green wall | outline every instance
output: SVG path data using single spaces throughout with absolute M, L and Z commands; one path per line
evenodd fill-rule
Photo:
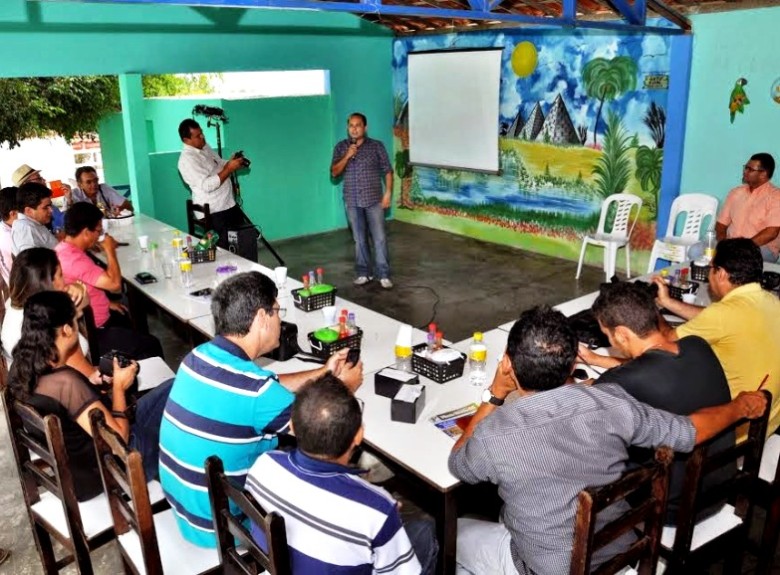
M 154 198 L 154 212 L 157 218 L 172 226 L 187 231 L 187 223 L 185 203 L 189 196 L 178 172 L 177 166 L 179 155 L 179 151 L 153 153 L 149 155 L 152 184 L 155 191 Z
M 210 9 L 155 5 L 87 4 L 72 2 L 28 2 L 24 0 L 3 0 L 0 4 L 0 31 L 4 58 L 0 58 L 0 77 L 136 73 L 140 74 L 272 70 L 323 69 L 330 72 L 331 95 L 328 118 L 320 110 L 315 115 L 320 124 L 306 126 L 312 135 L 316 132 L 318 146 L 330 148 L 344 134 L 347 115 L 356 110 L 364 112 L 370 120 L 373 136 L 383 140 L 387 148 L 391 150 L 393 109 L 391 80 L 392 32 L 351 15 L 318 12 L 251 9 Z M 320 198 L 313 196 L 300 204 L 293 229 L 280 231 L 280 237 L 344 226 L 344 218 L 340 208 L 319 214 L 308 207 L 321 207 Z M 296 171 L 309 170 L 321 178 L 328 197 L 339 194 L 322 165 L 330 160 L 330 149 L 326 157 L 306 158 L 313 166 L 300 165 L 293 156 L 285 165 L 296 164 Z M 170 131 L 155 128 L 152 136 L 156 152 L 165 151 L 155 147 L 170 137 Z M 289 173 L 290 187 L 301 191 L 304 186 Z M 262 169 L 263 157 L 254 157 L 253 171 Z M 277 141 L 277 146 L 297 153 L 294 146 Z M 319 138 L 331 137 L 326 147 Z M 279 183 L 269 182 L 271 188 L 278 189 Z M 121 166 L 116 166 L 117 177 L 121 175 Z M 295 142 L 295 133 L 287 135 Z
M 780 162 L 780 105 L 770 99 L 770 87 L 780 76 L 780 34 L 780 7 L 695 16 L 692 17 L 694 30 L 693 60 L 689 100 L 681 193 L 704 192 L 723 200 L 730 189 L 741 183 L 742 165 L 755 152 L 769 152 Z M 734 123 L 730 123 L 728 105 L 731 91 L 740 76 L 748 80 L 745 90 L 751 102 L 742 114 L 737 114 Z M 774 182 L 780 181 L 776 173 Z

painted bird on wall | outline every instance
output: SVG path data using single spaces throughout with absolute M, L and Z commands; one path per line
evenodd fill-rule
M 735 117 L 737 112 L 744 113 L 745 106 L 749 104 L 750 101 L 743 87 L 749 82 L 744 78 L 739 78 L 736 82 L 730 96 L 729 110 L 730 112 L 730 120 L 733 125 Z

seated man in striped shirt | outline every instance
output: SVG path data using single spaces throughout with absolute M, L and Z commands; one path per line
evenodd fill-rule
M 261 454 L 278 446 L 278 435 L 287 431 L 290 409 L 295 394 L 303 384 L 330 371 L 339 375 L 350 389 L 357 389 L 362 381 L 362 362 L 356 365 L 346 364 L 346 349 L 336 352 L 323 368 L 278 376 L 254 363 L 256 359 L 278 346 L 282 317 L 285 312 L 276 299 L 277 291 L 274 281 L 259 272 L 246 272 L 225 280 L 214 292 L 212 301 L 216 338 L 197 347 L 185 357 L 179 368 L 166 405 L 160 429 L 160 481 L 185 539 L 202 547 L 216 547 L 216 543 L 204 464 L 209 455 L 217 455 L 223 460 L 226 474 L 242 485 L 250 467 Z
M 335 376 L 328 374 L 305 386 L 298 394 L 292 407 L 292 427 L 298 441 L 298 448 L 291 452 L 271 451 L 262 455 L 249 471 L 246 487 L 266 511 L 275 511 L 284 517 L 293 575 L 324 574 L 352 575 L 432 573 L 436 565 L 437 550 L 433 521 L 417 520 L 402 524 L 397 502 L 383 489 L 372 485 L 359 477 L 361 470 L 349 465 L 350 458 L 363 437 L 361 406 L 348 388 Z M 262 530 L 253 528 L 253 536 L 263 548 L 267 547 Z

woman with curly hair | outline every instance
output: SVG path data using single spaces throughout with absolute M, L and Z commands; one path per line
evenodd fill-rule
M 138 369 L 136 362 L 121 368 L 115 358 L 110 394 L 103 397 L 84 375 L 67 364 L 67 360 L 79 346 L 75 305 L 65 292 L 45 291 L 29 297 L 24 306 L 24 318 L 21 337 L 13 352 L 13 361 L 9 374 L 9 390 L 14 398 L 31 405 L 43 416 L 53 414 L 60 418 L 76 494 L 79 501 L 90 499 L 102 491 L 102 484 L 98 471 L 88 412 L 97 408 L 104 413 L 107 424 L 134 448 L 141 452 L 147 479 L 152 480 L 157 474 L 159 451 L 159 426 L 172 382 L 161 385 L 139 399 L 136 405 L 135 424 L 128 420 L 126 391 L 133 382 Z

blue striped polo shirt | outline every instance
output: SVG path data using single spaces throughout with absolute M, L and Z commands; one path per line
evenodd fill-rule
M 261 454 L 277 446 L 277 434 L 288 429 L 293 394 L 280 384 L 276 375 L 255 365 L 241 348 L 223 337 L 218 336 L 210 342 L 200 345 L 187 355 L 179 368 L 166 405 L 160 429 L 160 478 L 166 497 L 175 513 L 181 533 L 189 542 L 206 547 L 216 547 L 205 472 L 205 460 L 212 455 L 218 455 L 223 461 L 226 474 L 242 485 L 249 469 Z
M 262 455 L 252 467 L 246 480 L 246 488 L 266 511 L 275 511 L 284 517 L 293 575 L 371 575 L 376 574 L 419 575 L 421 568 L 398 512 L 397 503 L 384 489 L 377 487 L 358 477 L 362 471 L 336 463 L 314 459 L 297 450 L 290 452 L 272 451 Z M 267 548 L 263 531 L 253 526 L 252 535 L 261 547 Z

